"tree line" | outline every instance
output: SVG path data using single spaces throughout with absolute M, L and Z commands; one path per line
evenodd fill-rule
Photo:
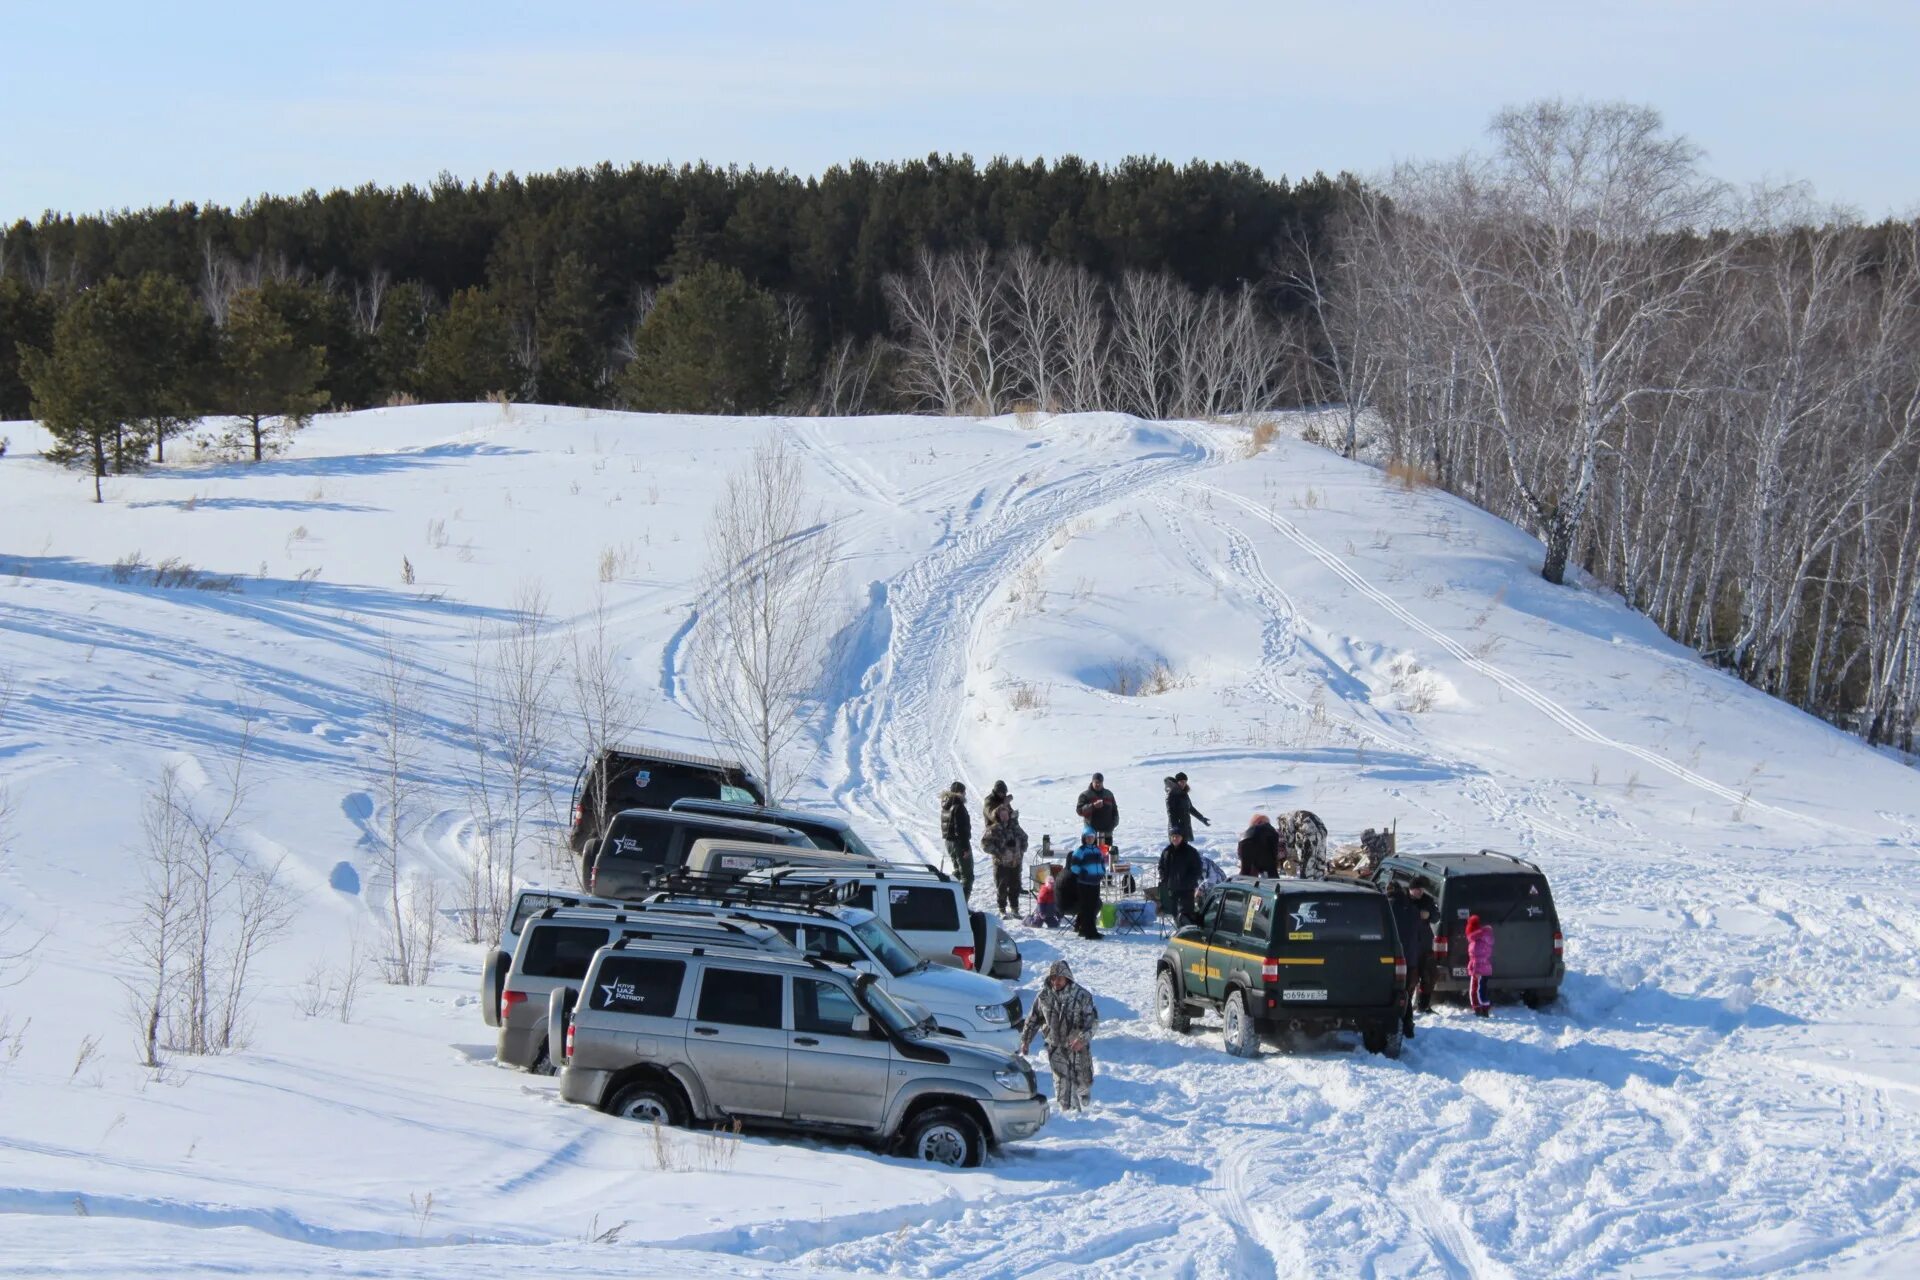
M 1291 235 L 1316 235 L 1353 181 L 1317 176 L 1294 184 L 1243 165 L 1174 164 L 1145 157 L 1106 167 L 1067 157 L 1051 163 L 935 156 L 904 164 L 849 163 L 811 179 L 771 170 L 686 166 L 603 166 L 544 175 L 260 198 L 237 209 L 189 204 L 89 217 L 50 214 L 14 223 L 0 238 L 0 416 L 25 416 L 32 408 L 17 349 L 47 349 L 56 315 L 77 298 L 116 279 L 131 285 L 155 276 L 185 291 L 213 331 L 225 330 L 236 297 L 256 292 L 291 331 L 295 349 L 322 351 L 316 391 L 330 408 L 367 407 L 399 398 L 471 400 L 494 392 L 553 403 L 703 409 L 642 371 L 623 379 L 644 321 L 669 290 L 702 270 L 719 306 L 746 301 L 749 317 L 727 313 L 737 338 L 760 354 L 751 377 L 717 397 L 727 407 L 753 411 L 805 399 L 818 365 L 841 341 L 864 343 L 890 330 L 885 280 L 910 268 L 917 251 L 1026 245 L 1110 280 L 1131 269 L 1167 273 L 1201 292 L 1263 277 L 1275 246 Z

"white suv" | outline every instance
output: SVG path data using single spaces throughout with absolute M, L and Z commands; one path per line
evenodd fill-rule
M 764 926 L 778 933 L 806 955 L 871 974 L 894 999 L 926 1010 L 940 1031 L 1014 1052 L 1022 1013 L 1020 1001 L 1002 982 L 978 973 L 928 962 L 872 911 L 850 906 L 742 902 L 685 894 L 662 893 L 644 903 L 623 908 L 630 918 L 651 921 L 673 919 L 726 920 L 745 927 Z

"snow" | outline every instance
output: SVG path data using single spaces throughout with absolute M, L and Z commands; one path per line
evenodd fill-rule
M 0 1062 L 0 1276 L 465 1276 L 519 1266 L 557 1275 L 1297 1275 L 1907 1275 L 1920 1237 L 1920 774 L 1706 667 L 1604 593 L 1541 583 L 1534 540 L 1446 495 L 1397 489 L 1378 471 L 1286 438 L 1254 457 L 1235 428 L 1093 415 L 1045 420 L 713 420 L 482 405 L 388 409 L 321 419 L 284 457 L 255 467 L 192 462 L 110 482 L 101 508 L 84 478 L 37 461 L 38 429 L 15 423 L 0 473 L 0 659 L 21 695 L 0 731 L 0 773 L 16 808 L 0 894 L 34 948 L 27 980 L 0 993 L 0 1016 L 32 1020 L 16 1060 Z M 298 1012 L 306 977 L 379 934 L 371 857 L 374 672 L 391 641 L 424 687 L 434 801 L 409 854 L 451 876 L 466 852 L 458 702 L 477 623 L 501 616 L 522 582 L 542 583 L 561 629 L 585 626 L 602 594 L 650 739 L 705 750 L 685 679 L 705 516 L 726 473 L 770 432 L 798 447 L 843 545 L 844 642 L 819 693 L 832 718 L 800 797 L 845 811 L 875 843 L 937 857 L 936 791 L 1006 778 L 1032 834 L 1072 835 L 1072 798 L 1098 768 L 1119 797 L 1123 846 L 1157 851 L 1162 776 L 1186 769 L 1221 859 L 1251 812 L 1313 808 L 1341 841 L 1394 820 L 1408 849 L 1508 848 L 1547 868 L 1569 937 L 1566 998 L 1549 1012 L 1503 1005 L 1486 1021 L 1443 1007 L 1393 1063 L 1338 1035 L 1245 1063 L 1221 1052 L 1217 1027 L 1176 1038 L 1148 1019 L 1155 939 L 1016 931 L 1032 975 L 1064 955 L 1100 1001 L 1095 1104 L 971 1172 L 940 1171 L 848 1146 L 648 1131 L 557 1101 L 552 1081 L 495 1068 L 477 1005 L 478 948 L 454 946 L 427 988 L 365 987 L 351 1023 Z M 163 764 L 217 778 L 248 704 L 259 719 L 246 847 L 286 858 L 301 897 L 293 931 L 266 955 L 246 1049 L 140 1070 L 121 990 L 141 796 Z M 110 569 L 130 553 L 238 578 L 235 591 L 160 588 Z M 1164 690 L 1119 694 L 1114 674 L 1160 663 Z

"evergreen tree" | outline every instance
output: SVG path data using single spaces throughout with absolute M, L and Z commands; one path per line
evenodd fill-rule
M 57 318 L 48 351 L 23 350 L 23 374 L 31 389 L 32 411 L 55 440 L 45 456 L 59 464 L 88 467 L 93 475 L 96 502 L 103 502 L 102 482 L 110 468 L 116 473 L 145 466 L 144 440 L 135 435 L 142 415 L 132 385 L 122 376 L 121 345 L 134 327 L 131 322 L 136 288 L 132 282 L 113 279 L 76 297 Z
M 431 401 L 472 401 L 503 392 L 510 393 L 520 385 L 520 374 L 511 352 L 511 337 L 505 314 L 486 289 L 470 288 L 454 294 L 446 311 L 431 319 L 421 353 L 418 377 L 421 398 Z
M 34 290 L 17 276 L 0 277 L 0 419 L 24 418 L 31 412 L 31 392 L 22 373 L 22 348 L 45 352 L 50 346 L 58 310 L 49 294 Z
M 262 304 L 279 318 L 290 334 L 295 349 L 320 348 L 323 361 L 318 389 L 326 396 L 322 403 L 340 409 L 359 407 L 371 402 L 375 392 L 373 372 L 361 353 L 364 341 L 354 321 L 351 304 L 343 295 L 318 285 L 297 280 L 264 281 L 258 289 Z
M 325 366 L 325 350 L 317 345 L 300 346 L 284 318 L 255 290 L 239 293 L 230 304 L 227 326 L 221 336 L 217 411 L 236 418 L 235 430 L 222 442 L 229 448 L 243 448 L 250 443 L 253 461 L 262 461 L 272 433 L 288 434 L 305 425 L 328 398 L 319 385 Z
M 414 282 L 405 282 L 390 289 L 382 307 L 379 327 L 369 340 L 372 379 L 376 400 L 389 400 L 398 394 L 416 398 L 421 395 L 420 364 L 433 316 L 432 301 L 424 287 Z
M 552 277 L 551 288 L 539 308 L 536 326 L 537 373 L 535 379 L 535 398 L 548 404 L 597 405 L 604 402 L 606 352 L 595 333 L 598 305 L 586 267 L 578 256 L 570 253 L 561 259 Z
M 696 269 L 664 290 L 634 337 L 635 356 L 620 376 L 621 401 L 641 411 L 728 414 L 761 412 L 777 402 L 782 351 L 775 300 L 734 269 L 711 263 Z

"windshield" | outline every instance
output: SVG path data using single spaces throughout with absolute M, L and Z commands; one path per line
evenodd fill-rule
M 837 832 L 844 851 L 865 857 L 877 859 L 877 856 L 850 827 Z
M 875 918 L 853 926 L 853 933 L 875 956 L 893 976 L 900 977 L 917 970 L 924 962 L 890 927 Z
M 906 1036 L 917 1032 L 917 1020 L 902 1008 L 890 995 L 875 982 L 866 982 L 860 995 L 871 1013 L 893 1034 Z

